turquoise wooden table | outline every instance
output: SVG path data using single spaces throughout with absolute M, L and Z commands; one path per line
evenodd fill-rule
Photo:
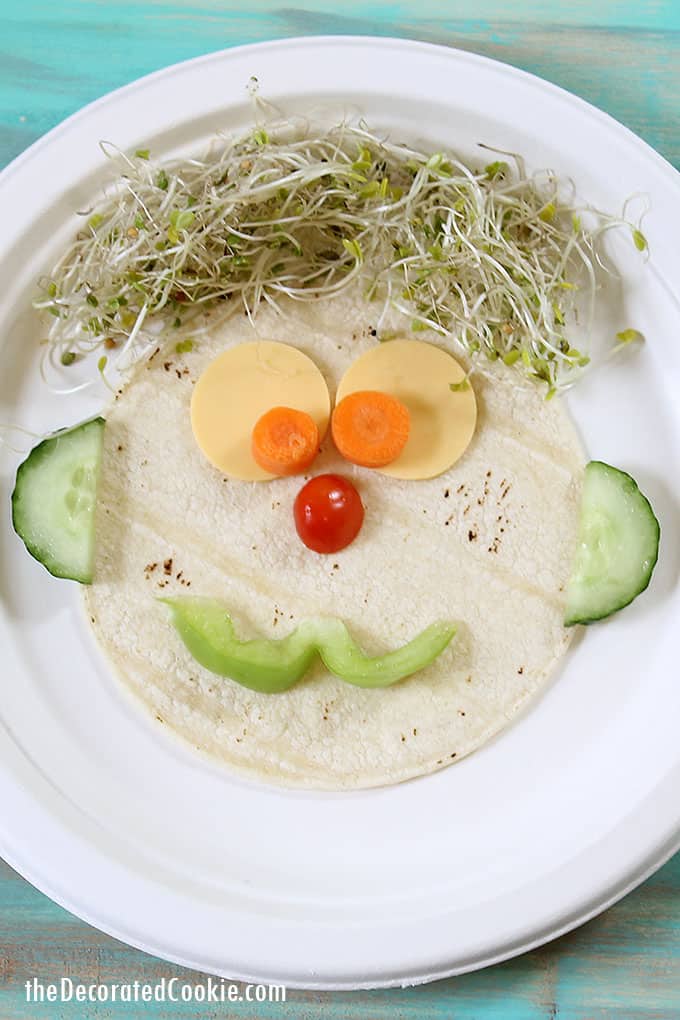
M 470 49 L 522 67 L 559 84 L 603 108 L 638 133 L 680 169 L 680 4 L 675 0 L 575 0 L 550 3 L 545 0 L 424 0 L 408 3 L 348 0 L 332 5 L 313 0 L 283 7 L 256 0 L 163 0 L 141 3 L 130 0 L 0 0 L 0 166 L 7 162 L 64 117 L 105 92 L 164 65 L 235 44 L 303 34 L 354 34 L 401 35 Z M 630 1020 L 676 1020 L 680 1015 L 680 854 L 639 889 L 588 925 L 540 950 L 479 973 L 403 991 L 322 994 L 289 991 L 286 1005 L 241 1002 L 225 1006 L 165 1004 L 143 1006 L 58 1004 L 38 1006 L 26 1003 L 24 983 L 35 976 L 45 983 L 67 976 L 84 982 L 156 981 L 176 975 L 192 983 L 203 978 L 130 949 L 85 925 L 40 894 L 0 861 L 0 1018 L 101 1019 L 112 1017 L 280 1017 L 407 1018 L 440 1017 L 455 1020 Z

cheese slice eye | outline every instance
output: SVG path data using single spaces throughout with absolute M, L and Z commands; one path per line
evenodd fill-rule
M 336 399 L 338 403 L 346 396 L 357 391 L 376 390 L 390 394 L 407 407 L 410 417 L 410 432 L 402 453 L 387 465 L 376 469 L 386 475 L 402 479 L 427 479 L 441 474 L 454 464 L 464 453 L 474 433 L 477 412 L 475 396 L 471 386 L 452 391 L 451 385 L 462 383 L 465 378 L 465 370 L 449 353 L 432 344 L 408 339 L 395 339 L 378 345 L 356 360 L 344 375 L 339 385 Z
M 313 419 L 322 438 L 327 430 L 330 414 L 330 398 L 325 380 L 315 363 L 297 348 L 274 341 L 255 341 L 234 346 L 217 357 L 201 375 L 194 389 L 191 404 L 191 423 L 196 442 L 209 461 L 223 473 L 232 478 L 249 481 L 269 480 L 275 477 L 257 464 L 252 454 L 252 435 L 254 426 L 263 415 L 275 407 L 286 407 L 305 412 Z

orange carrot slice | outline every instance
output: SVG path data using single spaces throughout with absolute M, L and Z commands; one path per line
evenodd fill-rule
M 384 392 L 365 390 L 352 393 L 343 398 L 334 410 L 331 423 L 333 439 L 339 452 L 349 461 L 362 466 L 375 468 L 384 466 L 392 462 L 401 454 L 408 440 L 410 428 L 410 416 L 407 407 L 396 398 Z
M 278 476 L 284 476 L 296 474 L 308 468 L 318 453 L 320 440 L 318 427 L 310 415 L 303 411 L 287 407 L 274 407 L 260 417 L 253 428 L 251 440 L 251 451 L 254 459 L 263 470 Z

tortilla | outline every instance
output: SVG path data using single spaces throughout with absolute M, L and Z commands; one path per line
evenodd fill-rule
M 253 325 L 240 315 L 198 337 L 192 352 L 177 354 L 172 342 L 139 368 L 108 414 L 98 513 L 95 583 L 85 590 L 86 609 L 99 643 L 119 678 L 165 728 L 234 771 L 254 779 L 295 787 L 350 789 L 394 783 L 437 770 L 461 759 L 502 729 L 547 680 L 568 645 L 571 632 L 563 627 L 564 591 L 576 538 L 583 455 L 577 435 L 558 398 L 546 403 L 543 391 L 496 361 L 471 376 L 480 409 L 477 430 L 468 451 L 445 475 L 426 481 L 401 481 L 343 462 L 327 437 L 312 472 L 336 471 L 353 479 L 367 509 L 363 529 L 352 545 L 332 556 L 319 556 L 302 545 L 293 526 L 292 505 L 303 479 L 294 477 L 254 483 L 227 480 L 205 460 L 192 437 L 189 410 L 193 385 L 205 366 L 226 347 L 259 337 L 295 344 L 318 364 L 333 392 L 347 366 L 374 343 L 376 307 L 348 293 L 331 301 L 285 304 L 283 316 L 263 305 Z M 298 685 L 283 694 L 263 695 L 206 671 L 193 660 L 170 623 L 168 609 L 154 595 L 197 594 L 224 600 L 241 637 L 284 635 L 307 615 L 340 616 L 370 655 L 400 646 L 438 618 L 459 622 L 456 639 L 431 666 L 389 689 L 365 690 L 350 686 L 316 665 Z M 387 326 L 408 336 L 410 323 L 395 312 Z M 441 337 L 420 333 L 417 338 L 448 346 Z

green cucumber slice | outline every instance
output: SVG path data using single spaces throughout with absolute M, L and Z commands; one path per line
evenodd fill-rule
M 87 584 L 92 582 L 94 558 L 94 529 L 97 487 L 103 444 L 105 419 L 97 417 L 68 429 L 57 432 L 35 447 L 18 469 L 12 499 L 12 520 L 14 528 L 30 554 L 55 576 L 74 580 Z
M 649 501 L 640 491 L 635 481 L 629 474 L 600 461 L 592 461 L 586 466 L 582 497 L 578 543 L 571 577 L 568 584 L 565 626 L 590 623 L 604 618 L 626 606 L 648 586 L 658 557 L 660 526 Z

